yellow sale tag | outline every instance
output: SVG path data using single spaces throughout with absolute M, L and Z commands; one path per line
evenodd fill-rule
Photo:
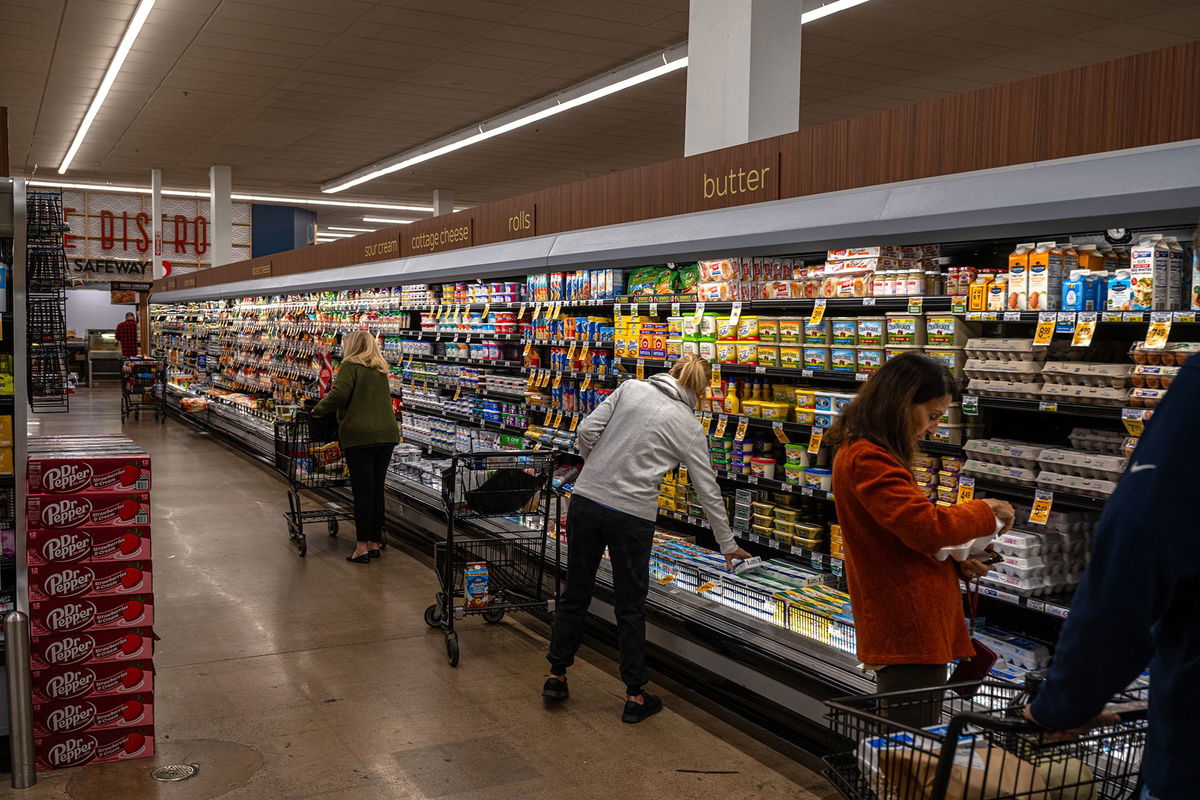
M 525 314 L 528 306 L 524 303 L 522 303 L 519 308 L 517 320 L 522 320 Z
M 717 585 L 713 583 L 709 582 L 705 582 L 696 588 L 697 593 L 705 593 L 715 589 Z
M 1042 525 L 1047 524 L 1053 503 L 1053 492 L 1039 489 L 1036 493 L 1029 520 L 1030 523 Z
M 527 355 L 530 353 L 532 346 L 532 342 L 527 341 L 524 346 L 523 351 L 523 355 Z
M 695 311 L 693 317 L 693 322 L 698 324 L 705 311 L 705 305 L 702 301 L 696 304 Z
M 482 312 L 482 321 L 486 323 L 489 315 L 491 302 L 486 302 L 484 308 Z
M 725 415 L 721 415 L 718 419 L 715 430 L 713 432 L 713 436 L 717 438 L 723 437 L 727 426 L 727 418 Z
M 457 388 L 454 395 L 453 400 L 455 401 L 459 400 L 459 399 L 461 395 L 461 388 Z
M 539 377 L 538 386 L 544 388 L 549 385 L 552 375 L 550 371 L 546 369 Z
M 1072 346 L 1081 347 L 1089 347 L 1093 339 L 1097 323 L 1097 316 L 1096 312 L 1079 312 L 1076 325 L 1072 339 Z
M 914 296 L 909 298 L 907 312 L 910 314 L 920 314 L 923 310 L 923 297 L 919 296 Z
M 772 424 L 773 432 L 778 441 L 783 444 L 788 444 L 790 441 L 789 437 L 783 426 L 783 423 L 777 421 Z
M 644 380 L 645 374 L 645 364 L 644 359 L 638 359 L 636 366 L 636 378 L 639 380 Z
M 585 370 L 589 366 L 590 358 L 590 346 L 585 345 L 580 355 L 579 360 L 583 365 Z
M 741 419 L 736 430 L 735 440 L 741 441 L 745 439 L 748 428 L 748 420 L 744 419 Z
M 437 308 L 435 315 L 435 319 L 441 320 L 446 310 L 446 307 L 440 304 Z
M 710 415 L 706 415 L 702 418 L 702 422 L 706 435 L 711 434 L 713 426 L 714 417 Z
M 571 422 L 569 428 L 570 431 L 575 431 L 580 421 L 580 417 L 577 415 L 572 415 Z
M 818 324 L 823 321 L 827 302 L 825 298 L 815 299 L 813 310 L 809 320 L 810 324 Z
M 712 387 L 717 387 L 721 386 L 722 381 L 721 377 L 720 364 L 713 364 L 711 372 L 710 385 Z
M 1143 409 L 1131 408 L 1124 408 L 1122 411 L 1122 421 L 1126 429 L 1130 436 L 1139 437 L 1143 434 L 1145 427 L 1145 413 Z
M 1155 350 L 1164 348 L 1168 340 L 1172 322 L 1171 313 L 1151 313 L 1151 320 L 1144 344 L 1145 349 Z
M 974 491 L 974 478 L 968 477 L 960 477 L 957 495 L 957 503 L 961 504 L 969 502 L 973 499 Z
M 567 362 L 569 363 L 573 362 L 577 345 L 573 341 L 568 350 L 567 357 Z
M 742 310 L 742 303 L 740 302 L 734 302 L 732 307 L 729 324 L 731 329 L 736 330 L 739 322 Z
M 532 308 L 531 321 L 536 321 L 540 315 L 542 311 L 542 305 L 538 303 L 535 303 Z
M 667 575 L 657 579 L 657 583 L 661 585 L 667 585 L 675 580 L 675 576 L 671 575 Z
M 543 426 L 549 427 L 553 414 L 553 410 L 546 410 L 543 420 Z
M 811 454 L 815 454 L 819 453 L 823 437 L 824 428 L 814 427 L 811 434 L 807 449 L 807 452 Z
M 599 364 L 597 367 L 596 372 L 598 376 L 605 376 L 607 369 L 607 365 L 603 364 Z
M 561 425 L 561 423 L 563 416 L 563 412 L 561 409 L 556 412 L 555 416 L 551 426 L 557 428 Z
M 553 388 L 558 388 L 561 386 L 562 378 L 562 374 L 558 374 L 554 376 L 553 383 Z
M 1050 344 L 1056 329 L 1057 319 L 1057 315 L 1053 312 L 1040 312 L 1034 339 L 1034 344 L 1040 346 L 1046 346 Z
M 592 379 L 591 376 L 586 376 L 583 380 L 580 385 L 580 390 L 582 391 L 587 389 L 590 387 Z

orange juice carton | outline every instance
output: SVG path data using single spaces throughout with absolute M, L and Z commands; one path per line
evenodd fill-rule
M 1101 270 L 1105 269 L 1105 259 L 1103 254 L 1099 252 L 1097 245 L 1082 245 L 1077 248 L 1078 269 L 1085 270 Z
M 1026 304 L 1023 308 L 1033 311 L 1052 310 L 1057 309 L 1061 298 L 1061 292 L 1064 273 L 1064 252 L 1053 242 L 1040 242 L 1029 257 L 1029 263 Z
M 982 311 L 987 310 L 989 291 L 995 276 L 989 273 L 980 273 L 969 286 L 968 299 L 968 310 L 973 311 Z
M 1003 311 L 1007 309 L 1009 301 L 1008 286 L 1008 278 L 1004 275 L 994 277 L 988 285 L 987 302 L 985 311 Z
M 1008 262 L 1009 270 L 1007 280 L 1007 300 L 1005 306 L 1006 310 L 1023 310 L 1027 309 L 1028 293 L 1028 282 L 1030 255 L 1035 247 L 1034 243 L 1019 244 L 1009 257 Z
M 1129 269 L 1132 283 L 1131 311 L 1169 310 L 1171 281 L 1170 276 L 1171 262 L 1170 249 L 1159 234 L 1144 237 L 1131 249 Z

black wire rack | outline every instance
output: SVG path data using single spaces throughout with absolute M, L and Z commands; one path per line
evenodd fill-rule
M 66 343 L 66 309 L 67 263 L 63 238 L 68 229 L 64 221 L 62 196 L 60 191 L 32 191 L 27 196 L 26 232 L 27 236 L 26 268 L 27 302 L 28 401 L 34 413 L 69 411 L 69 377 Z

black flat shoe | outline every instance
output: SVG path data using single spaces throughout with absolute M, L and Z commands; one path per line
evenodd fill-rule
M 375 549 L 373 550 L 369 550 L 367 554 L 370 559 L 376 559 L 381 557 L 381 549 Z
M 542 695 L 546 698 L 558 700 L 568 699 L 569 695 L 569 689 L 565 678 L 552 677 L 547 679 L 544 685 Z
M 662 699 L 649 693 L 643 693 L 643 703 L 639 704 L 632 701 L 626 701 L 623 713 L 621 718 L 623 722 L 633 724 L 638 723 L 662 710 L 663 706 Z
M 352 554 L 346 557 L 347 562 L 362 564 L 366 564 L 370 562 L 370 556 L 366 554 L 359 556 L 355 556 Z

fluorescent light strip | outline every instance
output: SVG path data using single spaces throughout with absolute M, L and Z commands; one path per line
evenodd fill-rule
M 645 59 L 647 68 L 625 78 L 567 99 L 556 100 L 554 96 L 535 102 L 540 103 L 553 101 L 553 104 L 489 128 L 487 121 L 448 137 L 444 144 L 434 143 L 430 149 L 408 156 L 400 153 L 383 166 L 358 175 L 352 173 L 322 187 L 322 192 L 335 193 L 377 178 L 436 158 L 556 115 L 686 67 L 688 62 L 685 46 L 678 46 L 659 55 Z M 568 95 L 574 90 L 568 89 L 558 96 Z
M 801 19 L 801 24 L 806 24 L 825 17 L 867 2 L 867 0 L 835 0 L 816 9 L 802 14 Z
M 372 228 L 351 227 L 343 226 L 334 226 L 330 225 L 325 227 L 324 230 L 329 231 L 346 231 L 363 233 L 368 232 L 374 232 L 378 229 Z
M 350 233 L 336 233 L 322 232 L 317 234 L 317 238 L 333 238 L 337 239 L 344 238 L 351 238 L 357 234 Z
M 411 224 L 416 220 L 397 219 L 376 217 L 364 216 L 362 221 L 384 224 Z
M 82 144 L 88 131 L 104 102 L 131 49 L 141 30 L 156 0 L 141 0 L 132 17 L 97 90 L 81 122 L 76 134 L 57 171 L 60 175 L 66 172 Z
M 416 213 L 432 213 L 432 206 L 420 206 L 372 203 L 368 202 L 343 201 L 237 194 L 230 195 L 233 200 L 296 204 L 310 204 L 392 211 L 410 211 Z M 124 193 L 151 194 L 151 189 L 144 187 L 103 184 L 71 183 L 56 181 L 30 180 L 27 185 L 44 187 Z M 161 193 L 166 196 L 209 198 L 211 192 L 165 189 Z

